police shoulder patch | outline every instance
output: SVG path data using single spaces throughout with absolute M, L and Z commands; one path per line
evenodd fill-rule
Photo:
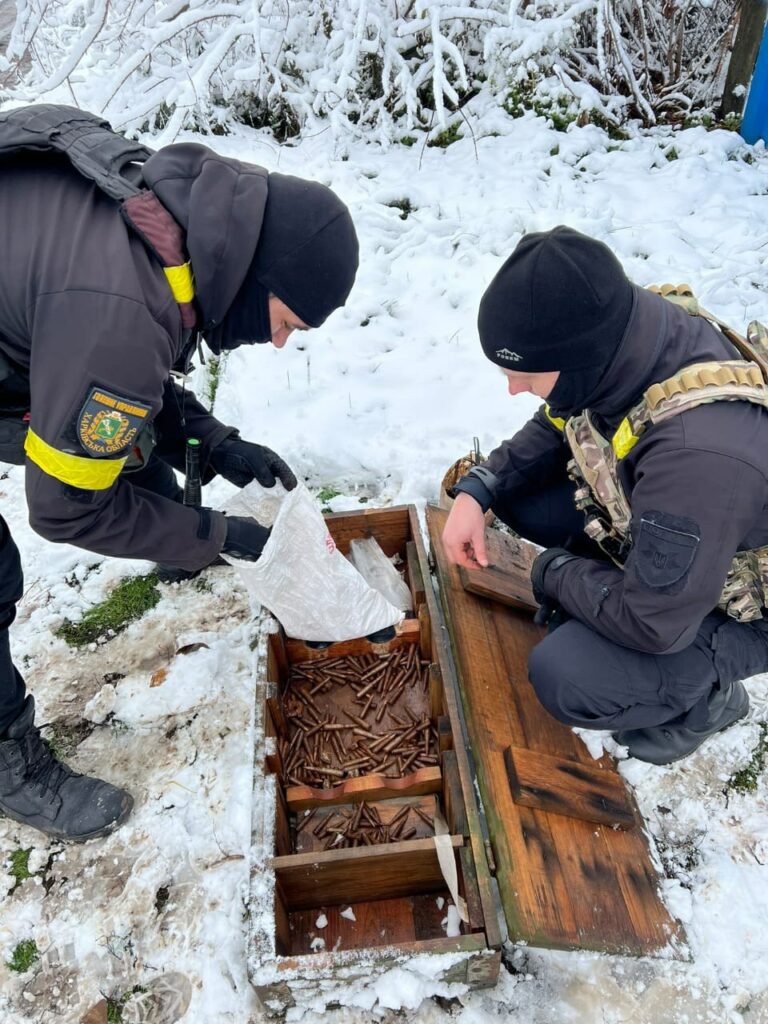
M 79 442 L 89 454 L 97 456 L 114 456 L 122 454 L 133 445 L 139 432 L 146 422 L 151 410 L 150 405 L 114 393 L 97 386 L 92 386 L 78 415 L 76 430 Z
M 638 534 L 632 547 L 631 562 L 640 581 L 647 587 L 667 593 L 677 593 L 684 588 L 687 575 L 693 563 L 700 540 L 700 527 L 693 519 L 650 510 L 641 517 Z M 627 569 L 631 565 L 628 558 Z

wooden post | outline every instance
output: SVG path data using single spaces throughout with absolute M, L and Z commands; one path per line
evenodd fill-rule
M 726 78 L 720 113 L 723 118 L 729 115 L 740 115 L 744 109 L 745 100 L 752 78 L 763 34 L 768 10 L 762 0 L 740 0 L 740 9 L 738 26 Z

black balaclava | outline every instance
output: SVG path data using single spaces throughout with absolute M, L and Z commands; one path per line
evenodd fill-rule
M 633 303 L 633 289 L 615 255 L 602 243 L 563 225 L 549 231 L 524 235 L 482 296 L 478 318 L 478 331 L 486 358 L 505 369 L 528 373 L 560 371 L 560 376 L 548 400 L 552 409 L 568 416 L 582 409 L 617 351 L 628 323 Z
M 336 308 L 344 305 L 354 282 L 358 264 L 359 248 L 354 226 L 347 207 L 330 189 L 319 183 L 271 172 L 268 179 L 268 193 L 263 225 L 256 250 L 243 282 L 220 326 L 205 332 L 206 342 L 217 353 L 243 344 L 268 342 L 271 337 L 268 298 L 271 292 L 310 327 L 319 327 Z

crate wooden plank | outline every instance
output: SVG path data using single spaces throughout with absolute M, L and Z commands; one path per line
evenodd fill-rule
M 299 955 L 314 953 L 313 940 L 320 937 L 324 942 L 324 949 L 342 952 L 417 942 L 443 936 L 441 921 L 446 914 L 437 907 L 437 894 L 397 898 L 323 908 L 327 923 L 321 928 L 317 928 L 318 908 L 296 912 L 291 915 L 292 935 L 292 954 Z M 450 897 L 445 889 L 441 894 L 445 903 Z
M 459 575 L 464 588 L 475 594 L 518 608 L 534 610 L 539 606 L 533 595 L 530 579 L 531 566 L 539 550 L 535 545 L 500 530 L 486 529 L 486 551 L 489 564 L 487 567 L 459 568 Z
M 289 786 L 286 791 L 286 798 L 289 809 L 293 812 L 335 803 L 341 803 L 385 800 L 391 798 L 421 795 L 431 793 L 439 793 L 442 787 L 442 775 L 439 767 L 425 767 L 400 778 L 388 778 L 379 774 L 375 774 L 349 779 L 339 785 L 325 789 L 319 789 L 307 786 Z
M 302 910 L 329 905 L 337 905 L 423 894 L 444 889 L 445 885 L 433 839 L 424 839 L 376 846 L 276 857 L 269 863 L 281 887 L 289 911 Z M 449 839 L 456 850 L 463 845 L 463 837 L 453 836 Z
M 286 650 L 291 664 L 373 653 L 385 652 L 419 642 L 421 626 L 418 619 L 412 618 L 404 620 L 395 626 L 396 636 L 385 643 L 375 644 L 364 638 L 359 638 L 333 643 L 330 647 L 318 650 L 307 647 L 303 640 L 290 638 L 285 641 Z
M 324 516 L 327 527 L 339 550 L 348 555 L 350 540 L 374 537 L 388 558 L 398 554 L 405 559 L 407 542 L 412 539 L 409 506 L 397 506 L 383 509 L 371 509 L 352 512 L 330 513 Z
M 457 569 L 446 561 L 440 540 L 447 512 L 430 506 L 427 518 L 447 623 L 461 686 L 466 722 L 495 855 L 497 880 L 512 938 L 557 948 L 585 948 L 613 952 L 645 954 L 667 949 L 683 932 L 662 903 L 645 836 L 641 828 L 622 830 L 514 803 L 503 751 L 512 746 L 608 771 L 612 762 L 605 756 L 595 763 L 577 736 L 543 710 L 528 680 L 526 667 L 529 650 L 544 635 L 526 614 L 466 592 Z
M 414 603 L 414 611 L 418 612 L 419 608 L 426 600 L 423 574 L 419 563 L 417 547 L 413 541 L 406 542 L 406 564 L 410 588 Z
M 487 839 L 476 796 L 474 767 L 468 747 L 469 740 L 461 700 L 456 668 L 451 648 L 451 639 L 435 589 L 430 579 L 426 586 L 426 603 L 429 609 L 434 637 L 433 656 L 440 669 L 443 685 L 443 703 L 450 720 L 455 737 L 456 754 L 460 783 L 470 835 L 469 839 L 477 874 L 477 883 L 485 921 L 485 933 L 488 945 L 498 951 L 503 941 L 497 918 L 498 909 L 486 853 Z M 421 566 L 427 566 L 428 562 L 416 509 L 410 508 L 412 534 Z
M 363 964 L 364 976 L 370 976 L 371 967 L 383 968 L 399 966 L 406 957 L 428 954 L 458 953 L 475 954 L 471 959 L 459 961 L 440 977 L 446 982 L 469 983 L 468 968 L 471 967 L 472 987 L 489 987 L 497 983 L 500 963 L 500 952 L 488 950 L 486 937 L 482 932 L 450 937 L 445 937 L 404 942 L 384 947 L 378 957 L 376 949 L 363 949 L 357 957 L 354 952 L 334 953 L 330 951 L 315 954 L 310 957 L 302 956 L 285 957 L 276 964 L 276 974 L 293 974 L 310 964 L 320 974 L 326 973 L 331 977 L 336 970 L 342 970 L 345 977 L 349 977 L 356 962 Z M 268 997 L 272 994 L 272 990 L 263 988 L 262 992 Z
M 562 814 L 619 828 L 633 828 L 637 820 L 636 812 L 623 782 L 615 771 L 520 748 L 508 747 L 504 753 L 514 800 L 518 804 L 554 813 Z
M 467 905 L 469 930 L 473 932 L 482 931 L 484 927 L 484 921 L 474 862 L 469 848 L 465 846 L 460 849 L 459 854 L 461 866 L 461 890 Z
M 479 596 L 487 598 L 509 606 L 534 612 L 538 606 L 535 601 L 529 586 L 523 586 L 520 579 L 493 566 L 468 569 L 462 566 L 458 571 L 464 589 Z

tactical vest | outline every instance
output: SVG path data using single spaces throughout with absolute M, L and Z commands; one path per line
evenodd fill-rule
M 77 171 L 118 203 L 121 215 L 132 231 L 139 237 L 162 267 L 180 311 L 182 327 L 187 337 L 194 333 L 197 323 L 193 274 L 187 251 L 184 231 L 151 190 L 137 186 L 129 175 L 132 165 L 142 164 L 153 154 L 151 150 L 114 132 L 107 121 L 76 108 L 62 105 L 31 105 L 0 114 L 0 160 L 22 151 L 62 153 Z M 4 416 L 0 421 L 0 460 L 24 465 L 25 452 L 46 471 L 58 477 L 58 454 L 27 428 L 27 417 L 21 418 L 28 407 L 29 383 L 27 373 L 0 353 L 0 391 Z M 137 439 L 137 449 L 125 464 L 124 470 L 137 469 L 144 465 L 154 444 L 154 434 L 148 428 Z M 18 405 L 27 397 L 26 410 Z
M 619 464 L 649 427 L 703 404 L 719 401 L 748 401 L 768 409 L 768 330 L 756 321 L 749 325 L 746 339 L 701 308 L 687 285 L 666 286 L 653 290 L 686 309 L 689 314 L 700 316 L 715 326 L 730 340 L 745 359 L 692 364 L 664 381 L 651 385 L 626 415 L 610 440 L 600 433 L 587 410 L 565 422 L 549 417 L 564 432 L 572 454 L 568 467 L 569 475 L 576 485 L 576 506 L 586 514 L 585 532 L 622 568 L 631 548 L 630 526 L 631 506 L 619 477 Z M 718 605 L 728 615 L 740 621 L 759 619 L 768 605 L 768 546 L 736 553 L 728 572 Z

